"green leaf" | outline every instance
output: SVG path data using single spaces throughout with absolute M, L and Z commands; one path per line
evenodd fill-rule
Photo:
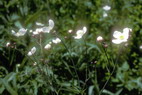
M 8 74 L 4 79 L 8 82 L 14 79 L 16 74 L 17 73 L 12 72 Z
M 2 94 L 5 89 L 4 84 L 3 86 L 2 82 L 0 78 L 0 94 Z
M 122 66 L 122 70 L 125 71 L 127 71 L 129 68 L 129 66 L 127 62 L 125 62 Z
M 97 45 L 89 43 L 87 43 L 88 47 L 89 45 L 91 49 L 92 48 L 97 49 L 100 53 L 101 51 Z
M 0 82 L 1 80 L 3 84 L 8 92 L 12 95 L 18 95 L 18 93 L 7 83 L 9 82 L 4 79 L 1 79 Z
M 34 95 L 37 95 L 38 91 L 37 82 L 36 81 L 32 81 L 32 82 L 34 86 Z
M 91 87 L 90 85 L 88 91 L 89 89 L 88 94 L 89 95 L 94 95 L 94 90 L 93 92 L 94 86 L 93 84 Z
M 87 65 L 87 63 L 82 63 L 79 69 L 81 71 L 85 69 Z
M 32 15 L 31 15 L 27 18 L 25 22 L 27 26 L 29 23 L 32 23 L 37 20 L 39 16 L 43 14 L 45 12 L 39 11 L 37 11 L 37 12 Z

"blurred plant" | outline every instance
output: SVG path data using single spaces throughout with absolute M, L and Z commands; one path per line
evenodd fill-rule
M 137 95 L 141 93 L 141 75 L 141 49 L 139 49 L 141 42 L 141 35 L 142 33 L 140 28 L 141 24 L 141 6 L 140 0 L 129 0 L 121 1 L 123 0 L 112 1 L 114 0 L 104 1 L 100 0 L 94 1 L 90 1 L 86 0 L 82 1 L 65 0 L 61 1 L 55 0 L 30 0 L 32 1 L 27 0 L 21 1 L 13 0 L 9 1 L 4 0 L 0 1 L 0 6 L 3 6 L 0 10 L 1 13 L 0 18 L 1 22 L 0 29 L 1 30 L 0 35 L 0 65 L 2 65 L 0 76 L 0 94 L 11 94 L 16 95 L 17 93 L 21 95 L 30 94 L 34 94 L 65 95 L 76 95 L 80 94 L 85 95 L 92 95 L 105 94 L 109 95 L 132 94 Z M 124 31 L 117 34 L 122 34 L 116 36 L 114 40 L 122 44 L 120 45 L 111 44 L 110 33 L 115 30 L 126 27 L 132 27 L 133 31 L 131 36 L 130 43 L 126 42 L 128 35 L 125 35 Z M 32 47 L 36 47 L 36 52 L 31 56 L 27 55 L 30 51 L 30 55 L 33 53 Z M 96 35 L 100 35 L 104 38 L 98 37 L 97 40 L 100 43 L 95 43 L 94 38 L 96 38 Z M 81 26 L 86 26 L 86 23 L 88 28 L 84 28 L 80 30 Z M 54 19 L 56 25 L 54 28 L 54 22 L 50 18 Z M 47 26 L 46 24 L 47 20 L 45 19 L 49 19 Z M 28 29 L 24 29 L 23 26 L 27 28 Z M 8 30 L 15 30 L 12 32 Z M 84 34 L 88 31 L 86 36 Z M 36 26 L 33 26 L 35 22 Z M 119 50 L 120 46 L 122 48 Z M 75 40 L 73 39 L 78 38 Z M 113 61 L 116 60 L 117 62 Z

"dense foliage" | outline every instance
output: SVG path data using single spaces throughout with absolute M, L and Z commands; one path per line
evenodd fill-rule
M 39 95 L 37 94 L 44 95 L 102 95 L 142 95 L 142 49 L 138 47 L 142 46 L 142 10 L 142 0 L 1 0 L 0 3 L 0 72 L 0 94 L 5 95 Z M 115 30 L 122 31 L 126 26 L 132 29 L 128 42 L 120 44 L 112 44 L 113 33 Z M 54 21 L 55 25 L 53 29 L 50 33 L 42 34 L 39 36 L 32 36 L 31 30 L 35 30 L 38 26 L 34 23 L 40 22 L 48 26 L 48 20 L 51 19 Z M 12 34 L 11 30 L 18 31 L 21 27 L 28 29 L 28 31 L 24 36 L 20 37 L 16 37 Z M 61 43 L 56 44 L 52 44 L 52 46 L 49 50 L 41 49 L 54 38 L 57 37 L 61 39 Z M 85 26 L 87 27 L 87 31 L 81 39 L 74 39 L 75 34 L 76 36 L 76 31 L 81 29 Z M 33 56 L 29 56 L 27 55 L 30 49 L 35 46 L 38 52 Z M 98 36 L 102 36 L 105 42 L 97 42 L 96 39 Z M 107 5 L 112 8 L 108 11 L 104 10 L 103 7 Z M 10 45 L 5 45 L 10 41 Z M 67 32 L 71 29 L 72 33 Z M 104 16 L 105 13 L 108 16 Z

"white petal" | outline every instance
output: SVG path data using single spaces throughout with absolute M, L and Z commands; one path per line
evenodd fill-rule
M 81 36 L 74 36 L 75 39 L 81 39 L 83 37 Z
M 36 31 L 35 32 L 34 30 L 33 35 L 38 35 L 40 33 Z
M 111 7 L 107 5 L 102 8 L 107 11 L 111 9 Z
M 103 14 L 103 17 L 107 17 L 108 15 L 105 11 Z
M 84 32 L 83 30 L 79 30 L 76 32 L 77 36 L 81 36 L 85 33 Z
M 123 30 L 123 34 L 126 40 L 127 38 L 128 40 L 130 29 L 131 28 L 124 28 Z
M 48 44 L 43 48 L 47 50 L 51 48 L 51 44 Z
M 15 31 L 14 30 L 10 31 L 13 33 L 11 34 L 15 34 Z
M 122 43 L 122 40 L 115 39 L 111 41 L 115 44 L 118 44 Z
M 103 41 L 103 37 L 102 36 L 98 36 L 97 39 L 98 43 L 99 42 Z
M 52 29 L 54 26 L 54 21 L 50 19 L 49 22 L 49 27 Z
M 58 38 L 54 39 L 51 41 L 56 44 L 61 42 L 62 41 Z
M 31 49 L 31 53 L 34 54 L 36 51 L 36 47 L 34 47 Z
M 27 31 L 27 29 L 22 28 L 18 30 L 20 31 L 16 32 L 19 33 L 17 35 L 21 36 L 25 35 L 25 34 Z
M 32 30 L 28 31 L 31 33 L 34 31 Z
M 6 45 L 6 47 L 10 46 L 10 42 L 7 42 Z
M 30 56 L 33 54 L 30 52 L 29 51 L 27 55 Z
M 138 48 L 142 49 L 142 45 Z
M 115 38 L 119 38 L 122 34 L 122 33 L 118 31 L 114 31 L 113 36 Z
M 37 22 L 36 21 L 36 25 L 40 26 L 44 26 L 44 24 Z
M 50 27 L 43 27 L 42 29 L 44 33 L 50 33 L 50 29 L 51 31 Z
M 86 33 L 87 29 L 88 28 L 84 27 L 83 28 L 84 33 Z
M 68 30 L 68 33 L 72 33 L 72 30 Z

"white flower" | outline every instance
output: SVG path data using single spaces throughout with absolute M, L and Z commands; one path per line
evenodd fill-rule
M 99 36 L 98 35 L 97 40 L 98 42 L 102 42 L 103 41 L 103 37 Z
M 50 19 L 49 22 L 49 26 L 47 27 L 43 27 L 42 29 L 44 33 L 51 33 L 49 32 L 53 29 L 54 25 L 54 21 Z
M 36 25 L 40 26 L 44 26 L 44 24 L 37 22 L 36 21 Z
M 49 26 L 47 27 L 43 27 L 42 29 L 44 33 L 50 33 L 51 29 Z
M 51 43 L 53 42 L 50 42 L 43 48 L 47 50 L 51 48 Z
M 36 47 L 34 47 L 28 52 L 28 56 L 29 56 L 33 55 L 36 51 Z
M 72 33 L 72 30 L 68 30 L 68 33 Z
M 18 64 L 17 63 L 17 67 L 20 67 L 22 65 Z
M 9 47 L 10 46 L 10 42 L 7 42 L 6 45 L 6 47 Z
M 129 36 L 129 32 L 133 29 L 128 28 L 124 28 L 123 31 L 123 33 L 122 33 L 118 31 L 114 31 L 113 36 L 115 39 L 112 40 L 113 43 L 118 44 L 122 43 L 123 42 L 127 42 Z
M 43 29 L 41 28 L 37 28 L 33 33 L 33 35 L 37 35 L 43 31 Z
M 82 36 L 86 33 L 87 29 L 86 27 L 82 27 L 84 28 L 82 30 L 78 30 L 76 33 L 76 36 L 74 36 L 75 39 L 79 39 L 83 37 Z
M 28 31 L 31 33 L 34 31 L 32 30 Z
M 107 17 L 108 15 L 105 11 L 103 14 L 103 17 Z
M 142 45 L 141 44 L 140 49 L 142 49 Z
M 107 11 L 111 9 L 111 7 L 107 5 L 102 8 L 106 11 Z
M 37 62 L 34 62 L 33 65 L 36 66 L 37 64 Z
M 54 39 L 51 41 L 56 44 L 60 43 L 62 41 L 58 38 Z
M 15 36 L 19 37 L 20 36 L 24 36 L 27 31 L 27 29 L 22 28 L 20 29 L 19 30 L 17 33 L 13 30 L 12 29 L 12 34 Z

